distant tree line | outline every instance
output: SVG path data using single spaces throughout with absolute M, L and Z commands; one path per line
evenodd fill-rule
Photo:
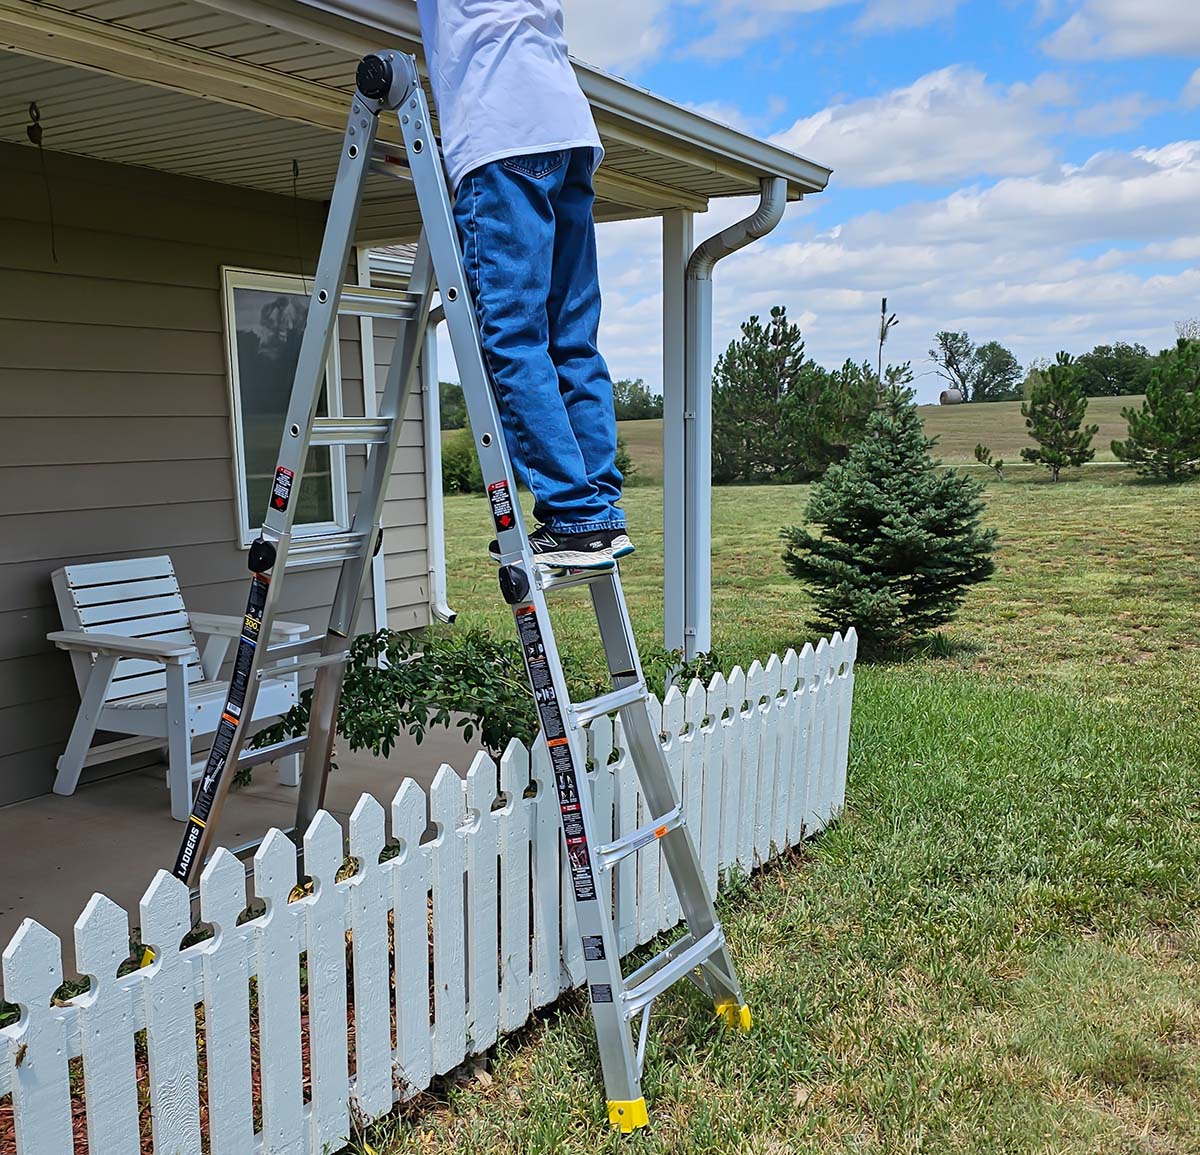
M 655 393 L 640 378 L 634 379 L 622 379 L 614 382 L 614 405 L 617 421 L 654 419 L 663 417 L 663 396 Z M 440 407 L 440 426 L 442 430 L 454 430 L 466 428 L 468 422 L 464 396 L 460 385 L 456 382 L 441 381 L 439 385 Z

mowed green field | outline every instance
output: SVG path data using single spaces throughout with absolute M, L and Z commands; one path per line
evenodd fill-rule
M 976 444 L 982 443 L 990 448 L 994 456 L 1012 464 L 1020 463 L 1020 449 L 1034 444 L 1028 437 L 1019 401 L 950 406 L 928 405 L 919 407 L 928 435 L 938 437 L 936 454 L 949 464 L 975 464 L 974 451 Z M 635 483 L 656 483 L 662 481 L 662 420 L 620 422 L 619 431 L 637 468 Z M 1114 461 L 1111 441 L 1125 438 L 1127 426 L 1121 412 L 1124 407 L 1140 407 L 1143 397 L 1092 398 L 1089 403 L 1087 421 L 1101 427 L 1093 440 L 1097 461 Z
M 371 1132 L 379 1155 L 407 1152 L 593 1155 L 595 1151 L 737 1155 L 1161 1155 L 1200 1152 L 1200 613 L 1197 586 L 1200 486 L 1154 486 L 1107 467 L 1052 485 L 1036 470 L 987 486 L 987 522 L 1001 531 L 996 578 L 973 591 L 946 636 L 953 656 L 858 668 L 846 807 L 839 824 L 773 868 L 725 889 L 720 912 L 756 1018 L 750 1035 L 723 1034 L 695 990 L 676 988 L 657 1002 L 645 1086 L 653 1126 L 627 1140 L 609 1132 L 587 1005 L 571 996 L 473 1066 L 452 1074 Z M 714 645 L 726 665 L 811 640 L 805 595 L 782 569 L 778 530 L 802 517 L 807 487 L 727 487 L 714 494 Z M 490 530 L 481 497 L 447 499 L 450 598 L 463 620 L 512 629 L 484 553 Z M 638 553 L 622 566 L 637 631 L 645 647 L 661 637 L 661 489 L 646 485 L 626 495 Z M 597 669 L 585 605 L 563 604 L 558 628 L 585 682 Z

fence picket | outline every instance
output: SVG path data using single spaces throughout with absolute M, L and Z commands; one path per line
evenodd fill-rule
M 94 894 L 74 927 L 77 970 L 91 979 L 90 989 L 78 1001 L 84 1079 L 91 1092 L 86 1097 L 88 1145 L 91 1155 L 136 1155 L 140 1148 L 132 991 L 117 981 L 117 971 L 129 954 L 129 921 L 125 911 L 103 895 Z
M 689 831 L 704 873 L 701 846 L 703 819 L 704 752 L 707 738 L 701 729 L 706 713 L 706 694 L 703 684 L 697 679 L 693 679 L 687 689 L 684 705 L 686 733 L 681 739 L 683 780 L 682 789 L 682 801 Z
M 309 1133 L 309 1155 L 320 1155 L 337 1149 L 348 1141 L 348 1085 L 347 992 L 344 889 L 337 885 L 337 875 L 345 858 L 341 825 L 324 810 L 317 812 L 304 836 L 304 864 L 314 883 L 313 893 L 300 901 L 306 931 L 309 1010 L 308 1025 L 312 1104 Z
M 442 1074 L 456 1066 L 466 1053 L 464 874 L 465 858 L 461 828 L 464 818 L 463 784 L 452 768 L 443 763 L 434 778 L 429 795 L 431 820 L 438 828 L 437 837 L 424 847 L 432 865 L 432 901 L 434 1022 L 432 1036 L 434 1074 Z
M 779 851 L 793 846 L 799 839 L 793 836 L 792 824 L 794 797 L 799 778 L 794 760 L 795 744 L 795 687 L 798 675 L 798 656 L 794 650 L 789 648 L 781 662 L 780 675 L 780 690 L 776 705 L 777 717 L 777 789 L 775 822 L 773 828 L 773 839 Z
M 559 846 L 561 830 L 557 798 L 545 742 L 538 739 L 531 753 L 531 775 L 537 791 L 530 810 L 534 836 L 532 847 L 533 913 L 534 940 L 533 1005 L 535 1009 L 553 1002 L 561 991 L 560 915 L 559 911 L 560 881 Z
M 245 939 L 236 922 L 246 905 L 245 867 L 230 851 L 220 847 L 205 867 L 200 880 L 201 915 L 214 927 L 214 938 L 201 955 L 205 1013 L 205 1043 L 209 1139 L 212 1155 L 237 1155 L 252 1148 L 255 1132 L 252 1100 L 249 968 Z
M 468 1051 L 475 1053 L 485 1050 L 496 1041 L 499 1023 L 499 986 L 498 965 L 499 943 L 499 901 L 497 867 L 498 852 L 496 819 L 492 808 L 497 796 L 497 767 L 490 757 L 479 751 L 473 760 L 465 781 L 465 797 L 471 823 L 466 839 L 467 961 L 468 965 L 466 1034 Z
M 73 1150 L 71 1103 L 65 1023 L 53 1014 L 51 1000 L 62 981 L 63 974 L 60 939 L 33 919 L 25 919 L 3 953 L 2 964 L 6 998 L 21 1007 L 21 1021 L 11 1039 L 16 1057 L 12 1061 L 12 1091 L 17 1151 L 24 1155 L 69 1155 Z
M 391 1004 L 388 958 L 388 915 L 390 904 L 388 873 L 379 860 L 385 843 L 385 812 L 374 796 L 363 794 L 349 819 L 350 854 L 358 863 L 358 871 L 347 883 L 352 939 L 355 1042 L 355 1068 L 354 1095 L 356 1112 L 363 1117 L 370 1118 L 389 1110 L 393 1100 L 392 1051 L 389 1015 L 381 1012 Z
M 740 666 L 734 666 L 726 681 L 726 698 L 724 711 L 721 717 L 722 735 L 721 743 L 723 772 L 722 795 L 722 818 L 719 859 L 721 872 L 728 877 L 739 862 L 739 825 L 741 812 L 742 782 L 742 751 L 738 741 L 742 725 L 742 704 L 745 698 L 746 684 L 745 674 Z
M 296 847 L 285 834 L 273 829 L 254 855 L 254 887 L 256 896 L 266 904 L 266 912 L 257 922 L 257 983 L 263 1142 L 268 1151 L 299 1155 L 305 1148 L 301 1038 L 299 955 L 301 944 L 295 905 L 288 900 L 296 885 Z
M 703 772 L 700 844 L 704 873 L 711 894 L 716 894 L 721 860 L 722 816 L 724 809 L 724 745 L 725 727 L 722 721 L 727 699 L 727 688 L 724 676 L 718 672 L 711 678 L 705 694 L 706 719 L 703 728 Z
M 150 966 L 118 977 L 128 947 L 128 918 L 110 900 L 94 895 L 75 926 L 76 965 L 91 978 L 88 991 L 70 1002 L 51 1003 L 63 973 L 60 941 L 28 919 L 2 953 L 7 996 L 21 1004 L 21 1018 L 0 1031 L 0 1097 L 11 1094 L 19 1155 L 72 1155 L 70 1058 L 82 1055 L 89 1152 L 134 1155 L 140 1149 L 136 1035 L 146 1030 L 153 1143 L 157 1152 L 318 1154 L 340 1147 L 359 1121 L 368 1122 L 525 1020 L 583 973 L 562 849 L 557 797 L 544 744 L 530 751 L 513 741 L 499 763 L 478 755 L 463 780 L 443 765 L 427 796 L 413 780 L 405 779 L 391 803 L 390 835 L 399 853 L 381 862 L 388 836 L 383 806 L 364 795 L 349 818 L 349 850 L 357 869 L 342 882 L 343 827 L 322 810 L 305 834 L 305 867 L 314 883 L 311 895 L 295 892 L 297 864 L 294 842 L 273 830 L 255 855 L 254 893 L 267 904 L 264 915 L 239 925 L 245 906 L 245 868 L 224 849 L 217 852 L 201 876 L 200 910 L 215 936 L 185 950 L 179 945 L 191 927 L 190 899 L 182 884 L 161 870 L 140 905 L 142 937 L 156 956 Z M 851 630 L 779 658 L 669 691 L 656 716 L 667 764 L 710 886 L 735 867 L 748 870 L 833 821 L 843 807 L 857 637 Z M 589 782 L 599 842 L 651 821 L 618 721 L 601 717 L 589 728 Z M 614 922 L 623 954 L 678 922 L 679 904 L 655 840 L 613 873 Z M 255 1135 L 252 1051 L 255 981 L 262 1125 Z M 311 1108 L 305 1104 L 301 961 L 306 965 Z M 349 1076 L 347 948 L 353 952 L 355 1077 Z M 207 1113 L 200 1112 L 196 1006 L 203 1005 Z M 429 820 L 437 835 L 422 843 Z
M 522 744 L 513 739 L 502 756 L 500 766 L 500 788 L 505 797 L 505 806 L 496 813 L 499 831 L 500 943 L 501 959 L 499 1029 L 503 1032 L 513 1031 L 527 1020 L 531 1007 L 530 849 L 530 807 L 524 795 L 530 781 L 529 753 Z
M 425 1088 L 433 1074 L 429 984 L 430 951 L 429 900 L 431 877 L 429 858 L 420 842 L 426 826 L 426 796 L 415 780 L 405 778 L 392 801 L 392 837 L 400 843 L 400 854 L 385 864 L 391 875 L 391 898 L 394 909 L 393 939 L 395 962 L 395 982 L 396 1056 L 401 1094 L 407 1097 Z
M 661 732 L 665 737 L 664 752 L 676 799 L 683 802 L 683 763 L 685 747 L 682 733 L 685 719 L 685 703 L 683 695 L 677 686 L 671 686 L 664 698 L 661 713 Z M 658 860 L 658 878 L 659 906 L 658 930 L 663 932 L 673 927 L 679 922 L 681 915 L 679 900 L 665 860 L 656 839 L 654 845 Z

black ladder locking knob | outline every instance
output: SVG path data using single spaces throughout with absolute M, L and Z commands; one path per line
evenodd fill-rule
M 368 55 L 359 62 L 356 74 L 357 88 L 362 95 L 370 99 L 382 101 L 388 96 L 392 85 L 393 73 L 390 61 L 377 55 Z

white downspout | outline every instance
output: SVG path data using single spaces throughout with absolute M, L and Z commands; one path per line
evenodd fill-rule
M 754 213 L 702 242 L 688 260 L 685 282 L 686 334 L 683 419 L 684 438 L 683 599 L 683 649 L 687 660 L 711 649 L 711 552 L 712 350 L 712 271 L 719 260 L 771 232 L 782 218 L 787 200 L 787 181 L 781 177 L 763 177 L 760 182 L 760 202 Z
M 437 352 L 437 330 L 445 316 L 443 307 L 439 306 L 431 311 L 425 332 L 421 358 L 422 399 L 426 500 L 427 542 L 430 588 L 430 607 L 435 617 L 446 623 L 454 623 L 457 613 L 449 606 L 447 600 L 440 413 L 440 389 Z

